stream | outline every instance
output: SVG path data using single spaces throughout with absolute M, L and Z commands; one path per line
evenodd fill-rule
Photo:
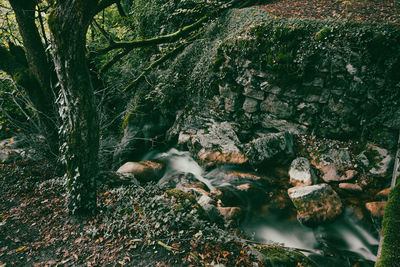
M 379 243 L 378 235 L 372 226 L 368 226 L 356 220 L 353 212 L 350 208 L 346 208 L 340 218 L 330 224 L 313 228 L 307 227 L 299 223 L 295 218 L 295 214 L 290 214 L 286 211 L 282 212 L 277 212 L 273 214 L 261 215 L 256 212 L 260 207 L 256 207 L 253 203 L 247 203 L 246 217 L 239 227 L 256 241 L 262 242 L 268 244 L 277 244 L 292 248 L 303 250 L 308 252 L 303 253 L 311 258 L 320 266 L 336 266 L 340 263 L 341 267 L 354 266 L 374 266 Z M 189 152 L 185 152 L 172 149 L 165 153 L 152 152 L 146 155 L 142 160 L 155 159 L 164 162 L 166 165 L 164 176 L 160 179 L 159 184 L 164 184 L 178 174 L 183 173 L 191 173 L 196 179 L 204 184 L 211 190 L 230 186 L 230 181 L 224 180 L 224 175 L 229 170 L 230 166 L 223 166 L 215 168 L 209 171 L 205 171 L 191 156 Z

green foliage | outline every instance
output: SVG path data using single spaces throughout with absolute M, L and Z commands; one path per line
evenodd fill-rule
M 18 104 L 18 99 L 22 97 L 19 93 L 15 91 L 10 81 L 11 80 L 4 80 L 0 78 L 0 139 L 8 138 L 15 134 L 21 130 L 19 127 L 22 123 L 26 121 L 24 116 L 20 109 L 15 102 L 16 100 Z

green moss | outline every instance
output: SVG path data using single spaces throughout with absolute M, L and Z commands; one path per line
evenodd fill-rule
M 267 266 L 278 267 L 295 267 L 299 266 L 308 267 L 312 267 L 317 266 L 313 261 L 301 253 L 297 251 L 277 246 L 259 245 L 255 247 L 255 248 L 258 253 L 259 257 Z
M 326 27 L 322 28 L 316 35 L 316 38 L 314 38 L 318 41 L 321 41 L 326 39 L 332 34 L 332 30 L 331 28 L 327 28 Z
M 196 202 L 195 197 L 193 194 L 186 192 L 183 191 L 178 189 L 170 189 L 166 191 L 166 193 L 167 195 L 175 197 L 177 199 L 182 200 L 186 200 L 186 199 L 193 203 L 195 203 Z
M 400 215 L 400 184 L 397 184 L 391 191 L 389 195 L 388 201 L 385 208 L 385 213 L 383 221 L 383 229 L 382 233 L 384 238 L 381 249 L 381 254 L 379 259 L 375 266 L 378 267 L 394 266 L 398 266 L 400 259 L 400 233 L 399 229 Z
M 128 125 L 130 118 L 139 110 L 140 106 L 138 106 L 140 105 L 136 106 L 129 111 L 125 117 L 123 121 L 122 128 L 122 130 L 125 130 Z

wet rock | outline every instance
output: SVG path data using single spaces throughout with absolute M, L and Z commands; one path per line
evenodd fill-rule
M 342 213 L 342 203 L 337 193 L 327 184 L 318 184 L 309 186 L 289 188 L 288 193 L 290 198 L 297 210 L 298 220 L 305 225 L 313 226 L 333 221 L 335 219 Z
M 305 186 L 312 185 L 316 180 L 316 179 L 311 168 L 311 166 L 309 160 L 303 157 L 299 157 L 292 161 L 289 172 L 290 180 L 290 184 L 294 185 L 295 186 Z
M 317 264 L 307 257 L 301 253 L 297 251 L 282 247 L 278 246 L 259 245 L 252 247 L 252 251 L 260 261 L 261 261 L 267 266 L 275 267 L 290 266 L 316 267 Z
M 385 204 L 386 206 L 386 201 L 377 201 L 375 202 L 369 202 L 365 204 L 365 208 L 366 208 L 370 215 L 374 225 L 377 230 L 380 231 L 382 227 L 382 223 L 384 214 Z
M 199 182 L 198 180 L 193 173 L 178 173 L 174 175 L 172 175 L 166 179 L 161 179 L 158 183 L 159 186 L 163 188 L 180 188 Z
M 340 183 L 339 186 L 340 189 L 350 192 L 357 193 L 362 192 L 362 190 L 361 186 L 357 185 L 358 184 L 346 183 Z
M 325 153 L 324 153 L 314 158 L 313 163 L 315 167 L 321 170 L 323 174 L 322 179 L 326 182 L 330 182 L 347 181 L 353 179 L 357 173 L 357 171 L 348 168 L 352 168 L 352 161 L 350 153 L 347 149 L 332 149 Z
M 134 162 L 127 162 L 120 167 L 117 171 L 117 173 L 124 174 L 130 174 L 135 176 L 140 182 L 144 182 L 155 181 L 161 178 L 163 170 L 163 164 L 155 161 L 149 160 L 148 161 Z
M 216 201 L 206 194 L 202 194 L 200 198 L 197 201 L 197 202 L 204 211 L 211 221 L 216 221 L 220 220 L 220 213 L 216 207 Z
M 243 217 L 244 214 L 242 208 L 238 207 L 217 207 L 217 209 L 224 220 L 226 225 L 231 226 L 235 226 L 239 225 L 240 222 Z
M 240 142 L 230 123 L 228 122 L 217 122 L 212 119 L 205 121 L 205 124 L 199 129 L 191 129 L 189 136 L 185 132 L 181 132 L 179 138 L 180 142 L 179 145 L 187 146 L 192 154 L 196 155 L 200 159 L 201 163 L 208 166 L 223 163 L 242 164 L 247 162 L 247 157 L 239 150 Z M 182 134 L 186 134 L 186 138 L 181 138 Z
M 382 148 L 372 145 L 368 145 L 367 147 L 357 158 L 371 174 L 384 177 L 389 173 L 390 165 L 392 161 L 392 157 L 386 149 Z
M 248 113 L 253 113 L 257 111 L 258 109 L 258 101 L 256 99 L 248 97 L 247 96 L 244 102 L 242 107 L 245 112 Z
M 384 210 L 386 203 L 386 201 L 378 201 L 374 202 L 369 202 L 364 205 L 372 217 L 378 218 L 382 219 L 384 215 Z
M 246 145 L 245 150 L 248 158 L 251 165 L 258 165 L 275 160 L 290 157 L 294 155 L 293 140 L 293 134 L 286 132 L 280 133 L 272 133 L 260 138 L 255 139 Z
M 386 188 L 382 190 L 377 193 L 376 198 L 381 199 L 386 199 L 387 201 L 390 192 L 392 188 L 388 187 L 390 188 Z
M 198 152 L 198 156 L 200 160 L 203 165 L 210 166 L 226 163 L 233 164 L 238 164 L 238 165 L 246 163 L 248 159 L 243 153 L 239 152 L 232 152 L 228 151 L 224 152 L 218 151 L 208 151 L 205 149 L 203 149 Z

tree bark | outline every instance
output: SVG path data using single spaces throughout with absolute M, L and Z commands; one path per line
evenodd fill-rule
M 61 150 L 66 167 L 66 173 L 68 181 L 67 188 L 67 207 L 71 215 L 90 215 L 96 210 L 96 179 L 98 171 L 99 128 L 97 111 L 95 105 L 93 89 L 85 55 L 86 34 L 94 13 L 94 9 L 97 5 L 98 0 L 64 0 L 56 3 L 48 21 L 52 35 L 54 63 L 61 88 L 60 95 L 58 99 L 59 109 L 59 114 L 62 120 L 62 126 L 60 132 L 63 138 Z

